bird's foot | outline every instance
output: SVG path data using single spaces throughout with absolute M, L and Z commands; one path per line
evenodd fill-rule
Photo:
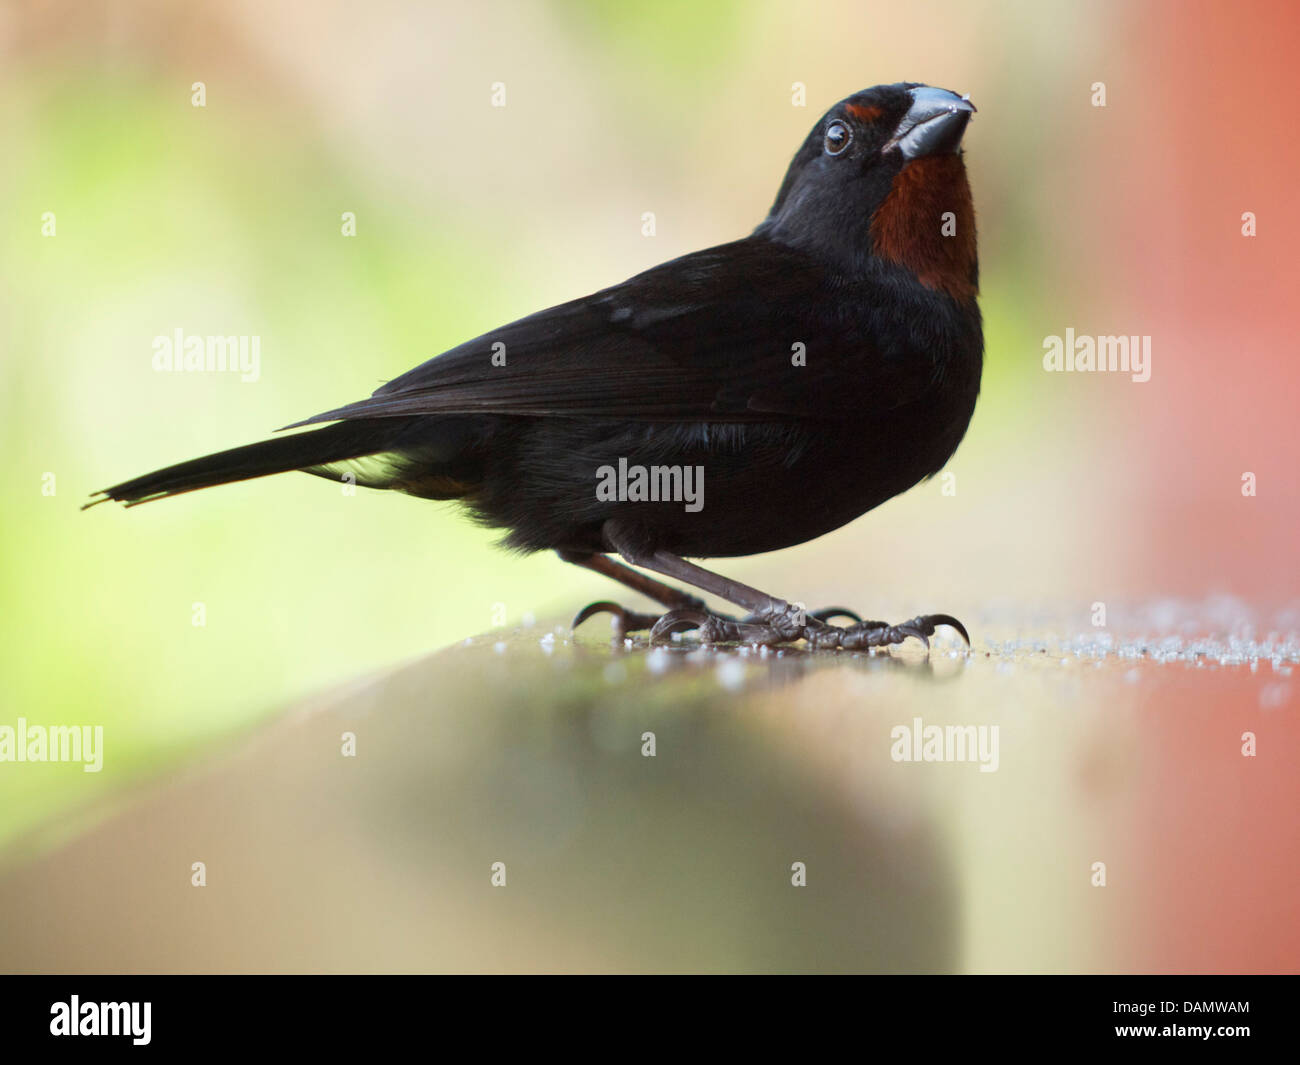
M 738 643 L 773 646 L 804 641 L 810 650 L 836 649 L 859 650 L 900 644 L 914 636 L 929 648 L 929 640 L 938 627 L 946 625 L 956 630 L 969 647 L 970 641 L 967 631 L 960 621 L 947 614 L 923 615 L 897 625 L 862 619 L 854 612 L 842 607 L 830 607 L 807 612 L 798 605 L 778 602 L 772 608 L 737 619 L 710 612 L 702 604 L 677 608 L 662 615 L 652 615 L 633 611 L 611 601 L 600 601 L 587 605 L 575 618 L 571 627 L 575 629 L 595 614 L 604 612 L 612 615 L 616 629 L 621 634 L 649 629 L 651 642 L 661 642 L 675 632 L 696 630 L 701 644 Z M 849 618 L 854 624 L 839 626 L 830 624 L 831 618 Z
M 704 625 L 712 634 L 718 625 L 744 626 L 745 630 L 770 629 L 770 614 L 752 614 L 740 620 L 708 611 L 702 601 L 696 600 L 689 605 L 673 610 L 663 615 L 646 614 L 631 610 L 611 601 L 598 601 L 587 605 L 573 619 L 570 629 L 574 629 L 596 614 L 605 613 L 612 615 L 614 626 L 620 635 L 654 628 L 662 621 L 669 621 L 663 632 L 684 631 Z M 859 623 L 862 619 L 855 613 L 843 607 L 831 607 L 805 613 L 805 618 L 818 622 L 826 622 L 835 617 L 845 617 Z M 705 642 L 726 642 L 739 637 L 719 638 Z M 791 614 L 796 613 L 795 608 L 790 607 Z
M 651 642 L 662 639 L 674 631 L 696 629 L 702 643 L 743 643 L 770 646 L 804 641 L 811 650 L 832 649 L 859 650 L 902 643 L 909 637 L 920 639 L 929 649 L 929 639 L 942 624 L 955 628 L 969 647 L 969 637 L 965 628 L 957 619 L 945 614 L 919 616 L 898 625 L 862 619 L 842 607 L 808 612 L 789 604 L 779 603 L 771 609 L 737 621 L 692 608 L 674 610 L 662 616 L 651 629 Z M 830 617 L 851 617 L 855 623 L 844 627 L 828 624 Z

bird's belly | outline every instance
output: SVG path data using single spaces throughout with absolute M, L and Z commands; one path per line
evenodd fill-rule
M 627 501 L 612 516 L 633 520 L 646 527 L 661 548 L 688 557 L 728 557 L 755 554 L 799 545 L 835 530 L 938 471 L 956 449 L 970 414 L 938 409 L 918 419 L 916 411 L 889 424 L 823 423 L 809 428 L 805 439 L 788 440 L 751 426 L 744 435 L 745 446 L 736 453 L 724 449 L 692 457 L 694 499 L 678 506 L 675 500 Z
M 776 550 L 807 542 L 842 526 L 923 478 L 924 471 L 863 464 L 859 447 L 828 448 L 815 446 L 787 466 L 779 460 L 764 459 L 739 466 L 716 462 L 700 465 L 701 505 L 696 513 L 664 511 L 637 515 L 654 532 L 654 540 L 666 550 L 689 557 L 721 557 L 742 556 Z
M 692 425 L 538 420 L 518 429 L 509 461 L 491 470 L 472 503 L 481 520 L 509 530 L 508 545 L 525 550 L 555 549 L 608 551 L 603 528 L 611 520 L 638 531 L 638 541 L 679 555 L 698 558 L 755 555 L 807 542 L 844 525 L 941 469 L 963 435 L 974 405 L 974 395 L 966 399 L 944 396 L 865 421 L 827 420 L 797 424 Z

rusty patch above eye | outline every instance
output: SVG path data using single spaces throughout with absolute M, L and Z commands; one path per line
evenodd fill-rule
M 883 113 L 881 108 L 857 104 L 847 104 L 845 108 L 846 112 L 862 122 L 873 122 L 879 119 Z

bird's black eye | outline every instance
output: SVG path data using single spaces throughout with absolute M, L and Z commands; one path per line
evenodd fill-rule
M 851 131 L 844 122 L 834 121 L 828 126 L 825 134 L 824 149 L 827 154 L 833 156 L 841 154 L 848 146 L 852 138 Z

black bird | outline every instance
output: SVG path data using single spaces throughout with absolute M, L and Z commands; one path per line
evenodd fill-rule
M 838 609 L 811 613 L 686 561 L 690 557 L 742 556 L 800 544 L 835 529 L 939 471 L 965 435 L 978 395 L 983 356 L 974 211 L 959 144 L 974 108 L 965 97 L 914 82 L 866 89 L 833 106 L 798 149 L 766 219 L 744 239 L 679 257 L 602 291 L 531 315 L 453 348 L 384 385 L 370 397 L 293 424 L 335 423 L 173 465 L 95 494 L 132 505 L 211 486 L 293 470 L 433 499 L 462 501 L 480 523 L 507 530 L 504 545 L 523 552 L 553 548 L 562 559 L 604 574 L 670 608 L 660 619 L 607 603 L 591 604 L 573 623 L 608 609 L 627 631 L 652 626 L 652 640 L 679 629 L 698 628 L 702 640 L 858 648 L 926 638 L 942 623 L 968 634 L 956 619 L 936 613 L 894 627 Z M 652 570 L 749 610 L 741 621 L 709 613 L 701 600 L 639 571 Z

